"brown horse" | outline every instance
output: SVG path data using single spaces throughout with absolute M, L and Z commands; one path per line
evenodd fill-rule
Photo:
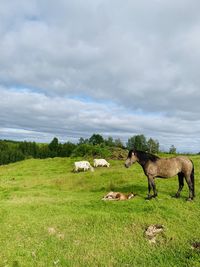
M 184 176 L 189 188 L 189 196 L 188 200 L 192 200 L 195 196 L 194 187 L 194 166 L 192 161 L 188 157 L 184 156 L 180 156 L 169 158 L 160 158 L 157 156 L 144 152 L 133 149 L 129 151 L 127 159 L 125 163 L 125 167 L 129 168 L 133 163 L 138 162 L 142 167 L 144 172 L 148 179 L 148 193 L 147 200 L 157 196 L 157 192 L 156 187 L 154 180 L 155 177 L 164 178 L 168 178 L 174 176 L 178 174 L 179 186 L 178 190 L 175 197 L 180 197 L 180 194 L 184 185 Z M 152 188 L 154 193 L 152 196 L 150 193 Z

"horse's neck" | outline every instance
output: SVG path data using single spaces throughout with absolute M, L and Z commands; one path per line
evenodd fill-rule
M 146 163 L 148 162 L 143 162 L 141 163 L 140 161 L 139 163 L 143 169 L 143 171 L 146 173 L 145 169 L 146 170 L 145 166 L 146 168 Z
M 138 157 L 138 163 L 142 166 L 143 170 L 146 164 L 149 160 L 143 159 Z

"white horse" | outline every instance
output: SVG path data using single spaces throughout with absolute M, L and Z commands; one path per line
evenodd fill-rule
M 94 171 L 94 169 L 90 164 L 88 161 L 78 161 L 80 162 L 75 162 L 74 165 L 74 171 L 77 172 L 81 170 L 86 171 L 90 169 L 92 171 Z
M 99 167 L 97 166 L 105 167 L 103 166 L 108 167 L 110 166 L 110 162 L 109 164 L 105 159 L 94 159 L 94 167 Z

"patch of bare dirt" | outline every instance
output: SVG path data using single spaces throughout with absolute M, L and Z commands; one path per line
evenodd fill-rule
M 55 227 L 48 227 L 47 232 L 48 230 L 49 235 L 54 236 L 55 236 L 59 239 L 62 240 L 64 240 L 65 236 L 64 233 L 62 233 L 54 228 Z
M 149 226 L 148 226 L 145 231 L 145 235 L 149 241 L 150 244 L 156 244 L 157 242 L 157 238 L 162 232 L 163 234 L 164 228 L 164 226 L 162 225 L 157 224 L 153 224 Z

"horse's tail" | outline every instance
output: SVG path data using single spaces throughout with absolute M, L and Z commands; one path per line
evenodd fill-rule
M 193 166 L 190 177 L 191 179 L 192 185 L 192 189 L 193 197 L 195 197 L 195 189 L 194 176 L 194 165 L 192 161 L 192 164 Z

